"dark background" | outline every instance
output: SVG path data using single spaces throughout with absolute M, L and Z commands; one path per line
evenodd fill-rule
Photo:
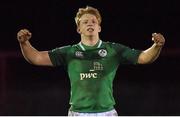
M 1 0 L 0 3 L 0 115 L 67 115 L 69 104 L 68 104 L 70 93 L 69 79 L 66 73 L 62 67 L 55 68 L 34 66 L 26 62 L 21 53 L 19 45 L 16 39 L 16 35 L 19 30 L 23 28 L 29 29 L 33 35 L 31 42 L 34 47 L 39 50 L 49 50 L 61 46 L 78 43 L 80 41 L 80 37 L 76 31 L 76 26 L 74 20 L 75 15 L 79 7 L 84 7 L 88 5 L 95 7 L 99 9 L 103 18 L 102 25 L 102 31 L 100 34 L 101 39 L 105 41 L 110 41 L 124 44 L 132 48 L 145 50 L 152 45 L 151 36 L 152 32 L 160 32 L 166 37 L 166 43 L 159 58 L 154 63 L 146 65 L 140 65 L 134 66 L 128 65 L 119 67 L 114 83 L 114 96 L 116 100 L 116 109 L 120 115 L 180 115 L 180 87 L 179 70 L 180 48 L 179 44 L 180 34 L 180 9 L 178 0 L 142 0 L 138 1 L 128 0 L 105 0 L 101 1 L 85 0 L 38 0 L 34 1 L 26 0 Z

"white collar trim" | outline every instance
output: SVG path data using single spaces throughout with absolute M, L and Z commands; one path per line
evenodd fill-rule
M 86 50 L 82 44 L 83 43 L 79 42 L 79 45 L 84 52 Z M 100 48 L 102 44 L 102 40 L 100 40 L 98 45 L 97 48 Z

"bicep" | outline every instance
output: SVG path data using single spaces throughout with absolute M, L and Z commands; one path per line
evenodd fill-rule
M 143 52 L 139 55 L 138 60 L 138 64 L 143 64 L 144 62 L 144 56 L 143 58 L 144 54 Z
M 37 61 L 38 65 L 45 66 L 53 66 L 53 65 L 51 61 L 49 56 L 48 51 L 41 51 L 39 54 L 39 56 L 37 60 L 38 62 Z
M 142 51 L 138 58 L 138 64 L 147 64 L 151 62 L 148 62 L 149 56 L 145 51 L 144 51 Z

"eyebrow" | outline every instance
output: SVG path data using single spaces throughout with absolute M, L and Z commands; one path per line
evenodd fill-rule
M 93 18 L 91 19 L 87 18 L 82 20 L 81 18 L 79 21 L 83 21 L 92 20 L 97 20 Z

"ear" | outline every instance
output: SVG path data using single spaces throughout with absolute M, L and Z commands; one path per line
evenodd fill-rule
M 78 26 L 77 29 L 76 29 L 79 34 L 81 34 L 80 29 Z
M 97 32 L 101 32 L 101 26 L 99 26 L 99 31 Z

